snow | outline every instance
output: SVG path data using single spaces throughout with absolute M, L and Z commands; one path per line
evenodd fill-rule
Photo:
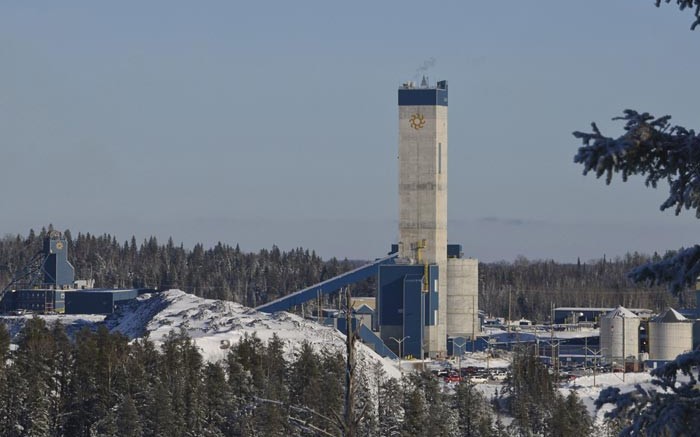
M 234 302 L 201 298 L 183 291 L 174 289 L 162 292 L 141 295 L 133 302 L 126 305 L 118 312 L 107 317 L 98 315 L 40 315 L 49 325 L 58 320 L 66 327 L 69 334 L 87 326 L 92 328 L 103 322 L 111 332 L 119 332 L 134 340 L 145 335 L 158 346 L 171 331 L 179 332 L 182 328 L 194 342 L 205 360 L 214 362 L 225 358 L 231 345 L 235 345 L 242 337 L 255 335 L 265 343 L 275 334 L 285 343 L 285 359 L 293 360 L 300 350 L 302 342 L 307 341 L 318 351 L 345 352 L 345 336 L 334 328 L 321 325 L 286 312 L 279 312 L 271 314 L 263 313 Z M 377 363 L 381 365 L 387 377 L 400 378 L 397 361 L 385 359 L 358 341 L 357 354 L 357 366 L 367 375 Z M 0 321 L 6 323 L 13 339 L 32 315 L 0 317 Z
M 635 386 L 638 384 L 648 391 L 650 389 L 655 390 L 659 388 L 651 384 L 652 377 L 650 373 L 646 372 L 636 372 L 634 373 L 609 373 L 597 374 L 595 377 L 595 386 L 593 376 L 585 376 L 579 377 L 559 388 L 561 394 L 567 396 L 571 391 L 575 391 L 586 407 L 589 413 L 594 419 L 595 424 L 599 426 L 603 423 L 605 413 L 611 411 L 613 406 L 609 404 L 604 405 L 600 410 L 596 410 L 595 401 L 599 396 L 601 391 L 608 387 L 614 386 L 619 388 L 622 393 L 626 393 L 635 390 Z
M 528 334 L 538 338 L 541 340 L 550 340 L 552 336 L 551 331 L 547 330 L 539 329 L 535 326 L 530 327 L 522 326 L 516 331 L 510 331 L 510 332 L 500 328 L 493 328 L 485 327 L 483 331 L 485 334 L 496 337 L 505 335 L 506 334 L 512 334 L 513 337 L 517 337 L 518 334 Z M 555 331 L 553 337 L 556 339 L 569 339 L 599 336 L 599 328 L 594 328 L 580 327 L 574 330 L 569 330 Z
M 193 340 L 200 350 L 204 359 L 212 362 L 225 358 L 228 352 L 228 347 L 235 344 L 246 335 L 250 336 L 255 335 L 264 342 L 270 340 L 275 333 L 285 344 L 286 360 L 292 360 L 297 354 L 303 341 L 309 342 L 316 350 L 345 351 L 345 336 L 334 328 L 323 326 L 290 313 L 280 312 L 270 314 L 259 312 L 234 302 L 200 298 L 177 289 L 163 292 L 140 296 L 137 302 L 128 310 L 106 321 L 112 332 L 120 332 L 131 338 L 139 337 L 148 331 L 150 340 L 158 345 L 172 331 L 183 329 Z M 357 349 L 358 366 L 371 368 L 374 363 L 380 363 L 389 377 L 400 378 L 400 373 L 395 362 L 382 358 L 360 342 Z

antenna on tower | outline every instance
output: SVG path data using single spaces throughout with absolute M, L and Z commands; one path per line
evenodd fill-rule
M 424 75 L 423 75 L 421 83 L 421 87 L 424 88 L 428 88 L 428 80 L 426 76 Z

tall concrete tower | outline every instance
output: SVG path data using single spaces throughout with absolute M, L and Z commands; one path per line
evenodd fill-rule
M 392 248 L 392 253 L 399 252 L 395 264 L 379 266 L 377 301 L 378 325 L 382 341 L 396 353 L 405 356 L 446 356 L 448 337 L 453 337 L 453 344 L 463 345 L 465 340 L 473 338 L 479 332 L 478 311 L 478 260 L 463 257 L 461 245 L 447 243 L 447 212 L 448 90 L 446 81 L 439 82 L 432 88 L 425 79 L 419 87 L 408 81 L 398 89 L 399 122 L 399 243 Z
M 399 117 L 399 256 L 423 264 L 437 264 L 440 272 L 437 287 L 438 295 L 447 290 L 446 264 L 447 260 L 447 199 L 448 95 L 447 81 L 438 82 L 436 87 L 428 87 L 425 78 L 421 87 L 416 87 L 410 82 L 403 85 L 398 91 Z M 439 299 L 435 325 L 426 327 L 424 342 L 430 351 L 445 351 L 447 299 Z

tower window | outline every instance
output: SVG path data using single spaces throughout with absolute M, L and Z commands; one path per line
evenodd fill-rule
M 438 174 L 441 174 L 441 161 L 442 163 L 441 143 L 438 143 Z

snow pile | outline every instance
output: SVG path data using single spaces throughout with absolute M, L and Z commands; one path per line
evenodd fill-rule
M 235 345 L 246 334 L 250 336 L 254 334 L 264 342 L 268 341 L 275 333 L 285 343 L 286 359 L 293 360 L 298 352 L 303 341 L 307 341 L 318 351 L 345 351 L 345 336 L 332 327 L 327 327 L 286 312 L 279 312 L 272 314 L 262 313 L 234 302 L 200 298 L 177 289 L 140 296 L 138 300 L 119 314 L 110 317 L 105 321 L 112 332 L 120 332 L 131 338 L 136 338 L 148 333 L 150 339 L 158 345 L 172 331 L 184 330 L 199 348 L 205 360 L 216 361 L 225 358 L 231 345 Z M 358 367 L 370 370 L 376 363 L 380 363 L 389 377 L 399 378 L 400 374 L 393 361 L 383 359 L 365 345 L 358 343 Z

